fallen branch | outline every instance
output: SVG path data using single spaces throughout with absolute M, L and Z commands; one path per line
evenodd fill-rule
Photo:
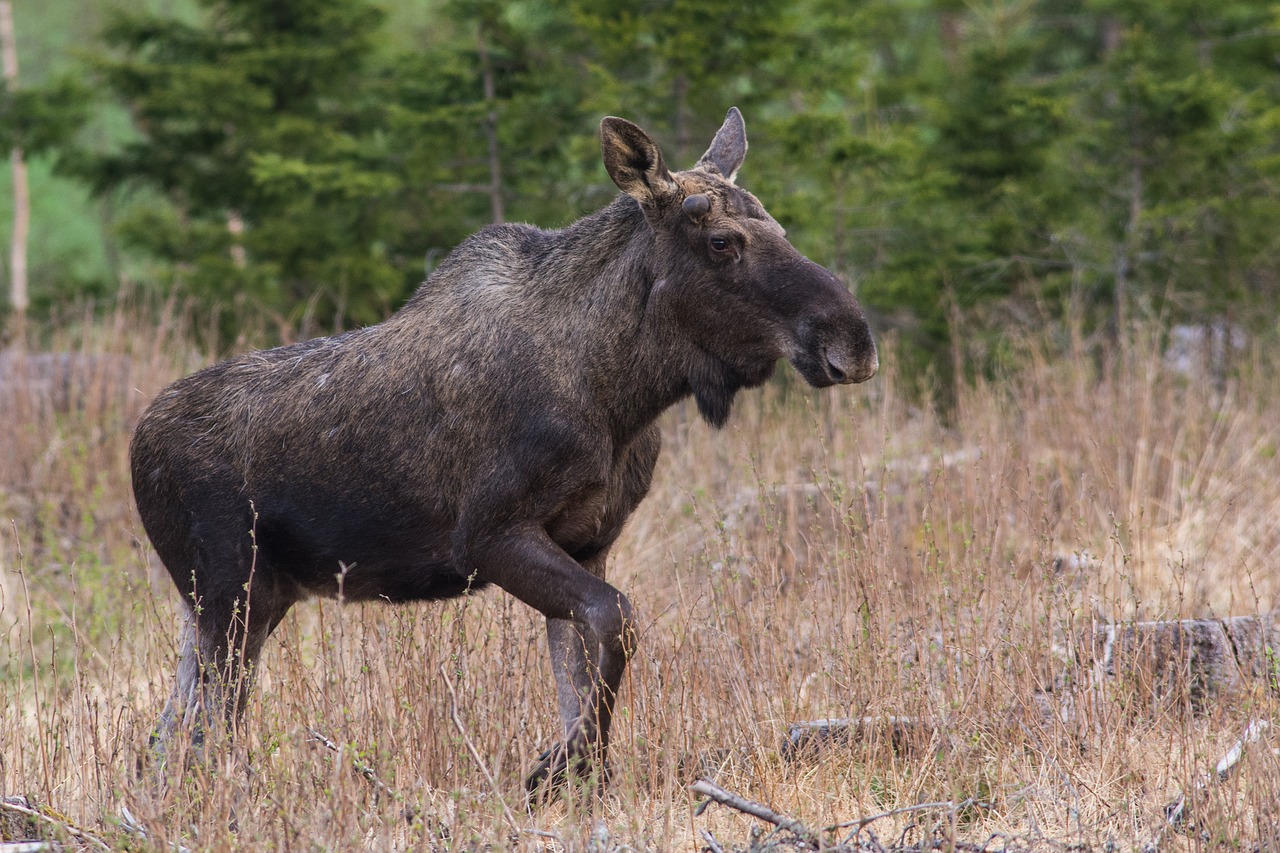
M 1188 696 L 1196 712 L 1203 712 L 1215 697 L 1235 692 L 1247 683 L 1265 681 L 1273 675 L 1274 655 L 1280 648 L 1280 613 L 1218 619 L 1190 619 L 1104 624 L 1095 627 L 1079 641 L 1078 662 L 1092 664 L 1103 677 L 1136 676 L 1155 698 Z
M 992 835 L 985 844 L 974 844 L 953 838 L 955 819 L 961 810 L 972 807 L 989 809 L 991 804 L 975 800 L 927 802 L 898 808 L 825 827 L 819 834 L 800 822 L 779 814 L 766 806 L 746 799 L 705 780 L 699 780 L 690 787 L 692 791 L 708 798 L 694 810 L 695 817 L 700 814 L 708 802 L 714 801 L 772 824 L 779 830 L 789 832 L 804 846 L 830 853 L 865 853 L 870 850 L 876 853 L 916 853 L 927 850 L 947 850 L 965 853 L 991 853 L 990 840 L 1001 837 L 1004 843 L 999 849 L 1005 853 L 1023 853 L 1037 848 L 1033 845 L 1022 846 L 1016 838 Z M 904 814 L 928 810 L 945 810 L 951 819 L 949 831 L 943 833 L 941 823 L 934 826 L 930 838 L 908 845 L 901 839 L 898 844 L 886 847 L 868 827 L 875 821 Z M 841 843 L 822 843 L 821 837 L 852 826 L 853 830 Z M 723 849 L 708 830 L 702 829 L 700 833 L 712 853 L 723 853 Z M 770 845 L 760 848 L 753 839 L 750 851 L 773 849 Z M 857 837 L 865 832 L 863 839 Z
M 0 797 L 0 809 L 43 821 L 57 827 L 72 837 L 107 851 L 112 850 L 105 842 L 88 832 L 79 828 L 68 818 L 50 809 L 37 807 L 24 797 Z
M 841 718 L 827 718 L 794 723 L 788 726 L 786 738 L 782 745 L 782 758 L 789 763 L 827 748 L 843 746 L 856 742 L 879 739 L 891 746 L 895 753 L 906 753 L 914 744 L 927 741 L 931 742 L 948 727 L 944 722 L 913 717 L 888 715 L 883 717 Z
M 1275 691 L 1275 659 L 1280 650 L 1280 611 L 1265 614 L 1217 619 L 1191 619 L 1099 624 L 1083 630 L 1064 653 L 1091 673 L 1080 683 L 1088 685 L 1088 696 L 1095 702 L 1101 690 L 1118 679 L 1131 680 L 1153 703 L 1186 697 L 1197 715 L 1215 706 L 1215 700 L 1258 682 Z M 898 754 L 949 735 L 953 725 L 945 719 L 888 715 L 863 717 L 818 719 L 791 723 L 779 748 L 784 761 L 810 760 L 823 750 L 866 741 L 885 743 Z M 1034 708 L 1045 718 L 1067 723 L 1080 720 L 1078 706 L 1085 697 L 1040 690 L 1033 695 Z M 930 665 L 943 665 L 946 661 L 917 649 L 918 658 Z
M 1192 796 L 1201 796 L 1212 786 L 1227 781 L 1242 758 L 1248 746 L 1258 741 L 1270 728 L 1270 722 L 1263 719 L 1255 719 L 1250 721 L 1242 734 L 1215 765 L 1214 770 L 1198 779 L 1192 789 Z M 1189 823 L 1188 792 L 1183 791 L 1165 807 L 1165 822 L 1153 838 L 1143 849 L 1145 853 L 1156 853 L 1169 829 L 1179 829 Z
M 816 848 L 821 846 L 819 836 L 802 823 L 777 813 L 762 804 L 747 800 L 720 787 L 706 780 L 698 780 L 691 787 L 692 791 L 733 809 L 765 821 L 796 836 L 801 841 Z

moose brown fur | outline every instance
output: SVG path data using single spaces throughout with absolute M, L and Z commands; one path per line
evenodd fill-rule
M 756 198 L 733 183 L 746 151 L 745 126 L 735 107 L 694 169 L 670 173 L 657 146 L 639 127 L 616 117 L 601 121 L 605 168 L 623 193 L 607 207 L 557 232 L 517 224 L 486 227 L 456 248 L 399 312 L 380 324 L 339 335 L 237 356 L 178 381 L 159 394 L 137 426 L 131 449 L 133 485 L 144 528 L 190 610 L 174 691 L 156 731 L 159 753 L 182 727 L 197 733 L 218 717 L 233 727 L 245 703 L 244 676 L 291 605 L 314 595 L 405 601 L 449 598 L 496 585 L 545 615 L 564 738 L 529 775 L 530 791 L 603 766 L 614 702 L 635 636 L 630 601 L 605 580 L 606 555 L 648 488 L 660 446 L 657 416 L 690 394 L 707 422 L 723 425 L 737 390 L 763 384 L 783 356 L 815 387 L 868 380 L 877 369 L 877 355 L 866 320 L 853 297 L 831 273 L 797 253 Z

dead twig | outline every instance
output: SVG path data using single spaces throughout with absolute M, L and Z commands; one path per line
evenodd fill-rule
M 990 804 L 977 801 L 970 798 L 959 802 L 947 801 L 930 802 L 901 807 L 853 820 L 846 821 L 824 828 L 824 832 L 832 832 L 842 829 L 853 827 L 853 831 L 844 840 L 841 844 L 849 844 L 872 822 L 886 818 L 913 812 L 938 809 L 944 810 L 953 815 L 962 809 L 972 807 L 989 808 Z
M 135 835 L 144 840 L 148 840 L 151 836 L 145 826 L 138 820 L 127 806 L 122 805 L 120 809 L 121 828 L 130 835 Z M 172 849 L 176 853 L 193 853 L 190 849 L 180 844 L 174 843 Z
M 488 783 L 491 792 L 497 799 L 507 821 L 513 832 L 522 831 L 514 816 L 499 793 L 496 783 L 471 740 L 458 715 L 458 705 L 456 693 L 445 667 L 442 663 L 439 670 L 450 697 L 450 715 L 454 725 L 462 738 L 469 753 Z
M 398 801 L 403 799 L 395 790 L 380 780 L 376 773 L 371 766 L 354 757 L 351 760 L 351 767 L 373 784 L 378 791 L 387 795 Z M 340 756 L 343 751 L 341 747 L 314 728 L 309 727 L 306 731 L 310 740 L 319 744 Z
M 723 849 L 718 843 L 710 831 L 704 828 L 699 831 L 707 846 L 711 853 L 724 853 Z
M 817 849 L 821 846 L 819 836 L 802 823 L 777 813 L 762 804 L 747 800 L 720 787 L 706 780 L 697 780 L 691 787 L 692 791 L 733 809 L 768 822 L 781 829 L 791 833 L 803 842 Z

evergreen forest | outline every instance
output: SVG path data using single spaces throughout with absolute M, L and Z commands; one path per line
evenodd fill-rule
M 20 71 L 0 101 L 2 144 L 23 149 L 31 173 L 30 311 L 37 320 L 76 300 L 112 300 L 123 292 L 177 295 L 213 312 L 223 347 L 246 316 L 263 318 L 269 341 L 375 322 L 396 308 L 461 237 L 501 219 L 557 228 L 606 203 L 616 192 L 600 164 L 597 128 L 602 115 L 624 115 L 656 134 L 676 167 L 688 168 L 732 104 L 745 113 L 752 148 L 740 181 L 763 200 L 801 251 L 840 274 L 919 362 L 954 354 L 953 330 L 963 317 L 966 347 L 997 363 L 1006 331 L 1069 317 L 1105 335 L 1140 315 L 1181 323 L 1231 322 L 1255 333 L 1272 332 L 1280 288 L 1280 8 L 1257 0 L 643 0 L 626 4 L 607 0 L 155 0 L 126 4 L 22 0 L 13 12 Z M 0 224 L 12 220 L 7 169 L 0 185 Z

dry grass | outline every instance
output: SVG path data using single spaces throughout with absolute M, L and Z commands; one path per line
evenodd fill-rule
M 1138 335 L 1113 351 L 1045 337 L 1023 344 L 1023 371 L 1002 381 L 968 385 L 945 420 L 900 397 L 891 341 L 884 349 L 886 372 L 865 386 L 813 394 L 793 381 L 741 398 L 730 427 L 716 435 L 684 408 L 665 417 L 666 451 L 651 496 L 634 517 L 611 565 L 611 578 L 641 610 L 643 641 L 624 685 L 612 754 L 613 785 L 593 820 L 562 801 L 529 816 L 522 806 L 520 775 L 555 737 L 554 700 L 540 619 L 496 590 L 453 604 L 391 608 L 313 603 L 296 608 L 268 649 L 236 760 L 194 769 L 161 798 L 135 775 L 174 668 L 178 597 L 150 557 L 129 497 L 126 455 L 129 426 L 152 393 L 196 363 L 183 330 L 121 312 L 105 320 L 85 320 L 52 344 L 99 366 L 70 405 L 6 396 L 0 456 L 0 795 L 25 795 L 61 815 L 38 832 L 69 840 L 56 823 L 78 826 L 115 846 L 209 849 L 699 849 L 706 829 L 728 847 L 746 844 L 753 820 L 715 805 L 699 815 L 687 786 L 700 774 L 816 828 L 924 802 L 977 800 L 981 806 L 904 812 L 871 824 L 879 839 L 912 841 L 933 832 L 978 844 L 1006 832 L 1028 844 L 1138 847 L 1161 831 L 1164 805 L 1206 771 L 1251 718 L 1277 719 L 1277 694 L 1263 683 L 1198 710 L 1182 693 L 1152 698 L 1138 681 L 1116 679 L 1094 693 L 1063 649 L 1065 637 L 1100 620 L 1244 615 L 1280 607 L 1280 396 L 1275 352 L 1253 352 L 1218 386 L 1165 370 L 1156 336 Z M 1196 831 L 1166 834 L 1162 849 L 1276 845 L 1280 760 L 1265 737 L 1234 776 L 1196 802 Z M 779 749 L 791 721 L 891 715 L 941 722 L 896 745 L 875 736 L 790 763 Z M 1037 693 L 1089 698 L 1069 720 L 1041 714 Z M 12 813 L 0 814 L 0 840 L 39 834 Z M 120 827 L 123 806 L 150 832 L 145 841 Z M 312 740 L 308 728 L 324 733 L 342 755 Z M 381 788 L 352 767 L 356 761 L 378 776 Z

